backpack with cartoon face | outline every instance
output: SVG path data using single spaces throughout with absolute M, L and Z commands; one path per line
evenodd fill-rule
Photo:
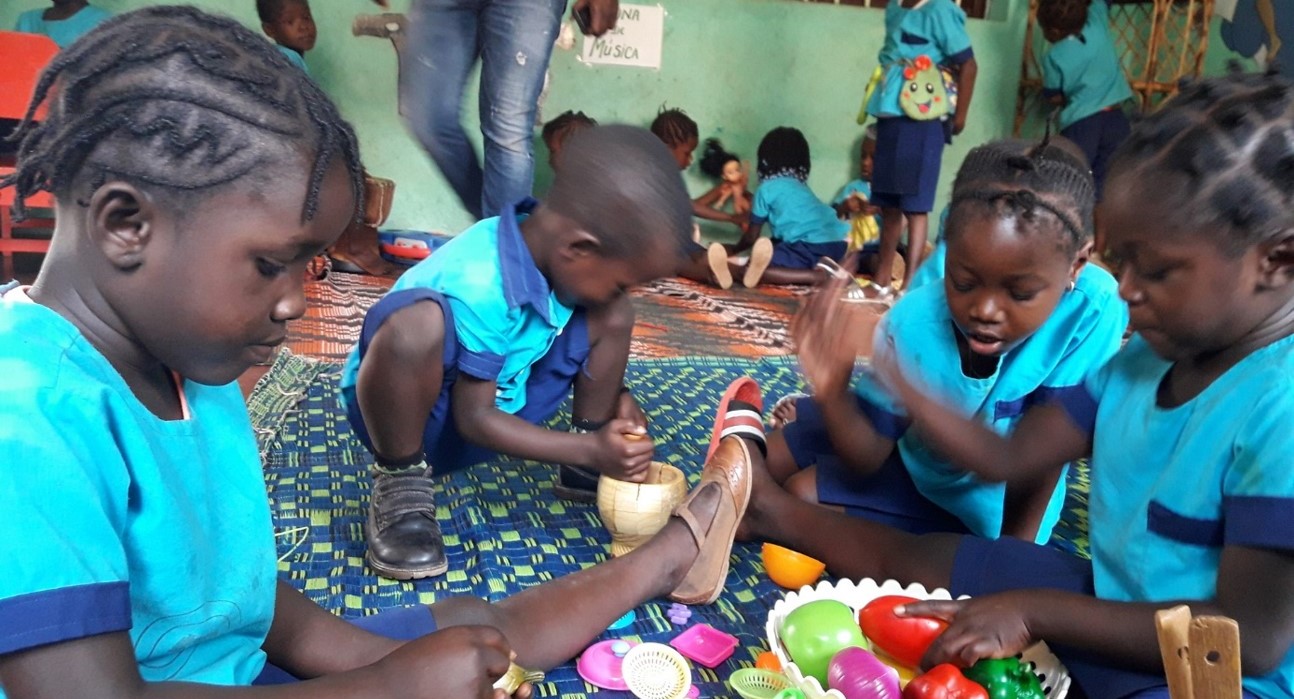
M 946 118 L 955 112 L 956 102 L 956 82 L 948 69 L 933 64 L 929 57 L 922 55 L 903 68 L 904 81 L 899 96 L 900 107 L 904 114 L 913 120 L 926 121 Z

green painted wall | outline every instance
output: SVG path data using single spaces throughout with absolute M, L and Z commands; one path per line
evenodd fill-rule
M 552 64 L 552 88 L 544 111 L 550 116 L 569 108 L 582 110 L 605 122 L 618 121 L 646 125 L 663 103 L 684 108 L 699 122 L 702 138 L 716 134 L 734 151 L 752 160 L 760 137 L 773 126 L 790 125 L 804 130 L 812 148 L 814 166 L 810 185 L 825 199 L 855 175 L 855 154 L 861 131 L 854 120 L 883 35 L 883 11 L 780 0 L 660 0 L 667 12 L 661 70 L 587 65 L 576 61 L 576 51 L 556 51 Z M 343 113 L 355 124 L 369 170 L 398 182 L 390 226 L 458 232 L 471 221 L 396 115 L 396 71 L 394 53 L 387 41 L 350 36 L 351 17 L 376 7 L 365 0 L 314 0 L 313 9 L 319 28 L 318 46 L 306 58 L 314 76 L 337 101 Z M 970 146 L 1010 133 L 1026 11 L 1024 1 L 997 0 L 991 20 L 969 20 L 969 30 L 981 67 L 968 129 L 946 153 L 940 201 L 944 201 L 957 165 Z M 257 28 L 253 0 L 197 0 L 192 4 L 229 13 Z M 0 5 L 0 26 L 11 26 L 20 11 L 48 5 L 40 0 L 4 0 Z M 96 4 L 116 13 L 150 4 L 147 0 L 95 0 Z M 536 139 L 540 192 L 549 180 L 542 144 Z M 709 184 L 694 168 L 687 175 L 694 193 L 701 193 Z M 475 90 L 466 98 L 468 124 L 475 123 Z M 407 0 L 393 0 L 397 8 L 407 6 Z

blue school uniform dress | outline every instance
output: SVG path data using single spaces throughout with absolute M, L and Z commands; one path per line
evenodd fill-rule
M 1000 357 L 996 373 L 984 379 L 965 377 L 944 285 L 931 284 L 907 293 L 883 320 L 877 335 L 877 353 L 893 353 L 902 370 L 961 414 L 978 419 L 1001 434 L 1011 430 L 1030 405 L 1082 389 L 1083 379 L 1116 353 L 1127 324 L 1127 309 L 1118 297 L 1116 281 L 1102 269 L 1089 265 L 1079 276 L 1074 290 L 1065 293 L 1050 317 L 1029 338 Z M 907 415 L 893 396 L 868 374 L 855 384 L 859 407 L 880 434 L 895 441 L 897 448 L 878 474 L 864 478 L 854 474 L 834 455 L 818 410 L 809 399 L 799 401 L 797 418 L 783 433 L 798 466 L 816 465 L 819 501 L 844 506 L 849 513 L 919 533 L 931 531 L 966 531 L 989 539 L 1000 536 L 1004 510 L 1005 484 L 985 482 L 960 470 L 930 450 L 917 434 L 908 431 Z M 1065 478 L 1060 478 L 1036 538 L 1046 542 L 1062 510 Z
M 1043 93 L 1045 97 L 1062 96 L 1067 100 L 1060 114 L 1061 134 L 1075 142 L 1083 151 L 1092 169 L 1099 200 L 1109 163 L 1116 149 L 1130 134 L 1130 124 L 1120 105 L 1134 97 L 1119 60 L 1119 55 L 1110 34 L 1108 0 L 1096 0 L 1089 5 L 1087 21 L 1080 34 L 1066 37 L 1052 46 L 1043 61 Z
M 293 49 L 282 45 L 276 44 L 276 48 L 292 63 L 309 75 L 310 72 L 302 54 Z
M 106 633 L 128 631 L 144 680 L 250 685 L 265 664 L 262 646 L 273 619 L 277 575 L 274 538 L 258 452 L 242 395 L 237 385 L 214 386 L 178 381 L 188 412 L 183 420 L 161 420 L 144 406 L 105 357 L 67 319 L 11 290 L 0 301 L 0 511 L 15 529 L 0 539 L 0 655 Z
M 797 269 L 812 269 L 823 256 L 839 261 L 846 254 L 849 225 L 838 218 L 834 210 L 820 200 L 798 176 L 791 174 L 780 174 L 761 181 L 754 198 L 751 211 L 751 223 L 756 226 L 770 224 L 770 236 L 774 244 L 774 250 L 770 266 Z
M 1077 426 L 1091 434 L 1093 442 L 1090 517 L 1091 564 L 1080 564 L 1053 550 L 966 540 L 959 549 L 953 575 L 953 594 L 983 594 L 1022 586 L 1067 589 L 1114 601 L 1147 602 L 1213 599 L 1222 548 L 1230 545 L 1294 552 L 1294 396 L 1294 337 L 1285 338 L 1248 355 L 1194 398 L 1173 408 L 1157 405 L 1158 388 L 1172 367 L 1135 334 L 1122 352 L 1086 382 L 1084 392 L 1071 394 L 1061 403 Z M 1163 676 L 1123 672 L 1060 654 L 1090 696 L 1117 697 L 1164 684 Z M 1247 692 L 1264 699 L 1294 697 L 1294 655 L 1291 651 L 1273 674 L 1243 680 Z
M 538 425 L 553 416 L 568 394 L 590 351 L 585 312 L 560 303 L 536 265 L 517 225 L 537 204 L 529 199 L 515 207 L 508 206 L 500 217 L 482 220 L 437 250 L 434 254 L 404 273 L 389 292 L 366 316 L 359 344 L 348 356 L 341 380 L 342 398 L 355 433 L 370 450 L 374 449 L 359 409 L 355 391 L 359 367 L 376 332 L 391 314 L 415 302 L 430 301 L 438 304 L 445 316 L 444 375 L 441 392 L 424 430 L 424 450 L 429 462 L 439 473 L 490 460 L 496 453 L 466 441 L 456 429 L 449 404 L 452 387 L 460 374 L 497 383 L 496 405 L 499 409 Z
M 108 11 L 88 5 L 64 20 L 43 20 L 44 8 L 31 10 L 20 14 L 15 26 L 15 31 L 49 36 L 60 48 L 65 48 L 112 16 Z
M 949 137 L 951 121 L 916 121 L 902 114 L 899 98 L 905 81 L 903 74 L 906 63 L 924 55 L 937 65 L 958 66 L 973 58 L 973 49 L 965 28 L 966 14 L 951 0 L 926 0 L 913 8 L 905 9 L 895 0 L 887 5 L 885 18 L 886 36 L 878 58 L 884 73 L 867 106 L 868 113 L 877 119 L 877 140 L 872 183 L 874 204 L 886 208 L 897 208 L 910 213 L 928 213 L 933 209 L 944 145 Z

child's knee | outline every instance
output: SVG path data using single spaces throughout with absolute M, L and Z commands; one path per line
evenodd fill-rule
M 798 499 L 814 504 L 819 502 L 816 484 L 816 473 L 814 468 L 808 468 L 797 473 L 787 480 L 785 486 L 788 491 Z

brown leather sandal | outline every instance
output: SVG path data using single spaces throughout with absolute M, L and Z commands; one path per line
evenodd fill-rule
M 744 440 L 737 437 L 729 437 L 724 439 L 702 471 L 701 480 L 674 512 L 687 526 L 698 546 L 697 558 L 679 585 L 669 596 L 671 600 L 690 605 L 711 604 L 721 595 L 729 568 L 732 547 L 736 532 L 749 503 L 752 489 L 751 457 Z M 690 510 L 690 504 L 703 487 L 711 483 L 716 484 L 722 491 L 714 516 L 709 522 L 700 521 Z

